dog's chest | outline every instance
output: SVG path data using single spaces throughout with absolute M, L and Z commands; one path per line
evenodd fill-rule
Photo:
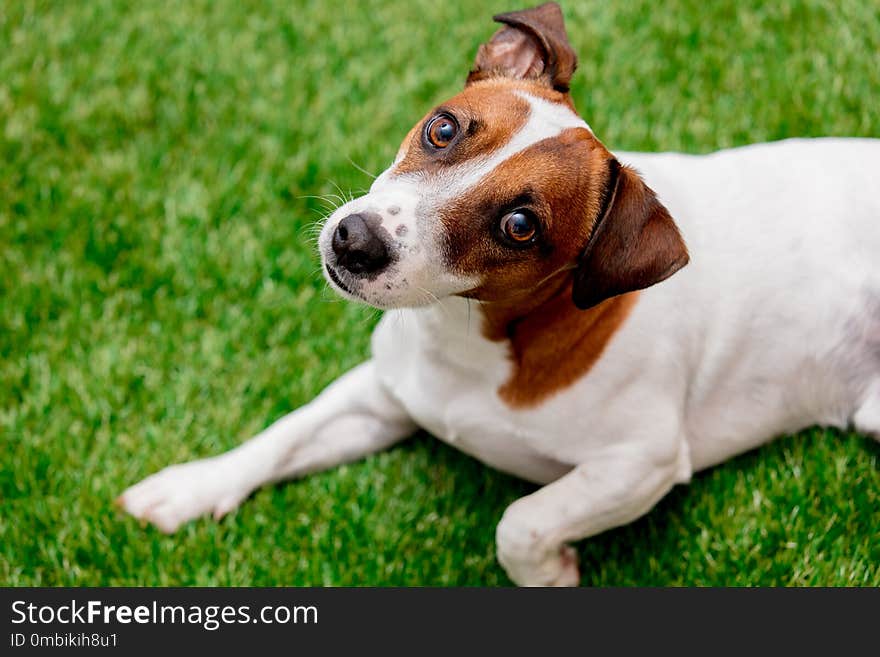
M 479 334 L 479 326 L 469 324 L 465 316 L 462 331 L 440 330 L 450 324 L 448 314 L 462 311 L 455 302 L 430 310 L 402 311 L 386 314 L 373 334 L 373 355 L 379 375 L 386 387 L 404 406 L 419 426 L 445 442 L 501 470 L 538 482 L 553 481 L 571 466 L 552 457 L 546 438 L 528 428 L 528 419 L 508 408 L 499 398 L 496 390 L 510 372 L 505 345 L 488 341 Z M 430 313 L 447 313 L 438 324 L 432 323 Z

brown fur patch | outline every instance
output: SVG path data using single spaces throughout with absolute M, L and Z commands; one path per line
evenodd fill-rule
M 535 288 L 561 268 L 573 266 L 587 243 L 594 219 L 598 212 L 608 173 L 608 162 L 611 156 L 587 129 L 573 128 L 564 131 L 557 136 L 540 141 L 502 162 L 469 192 L 451 201 L 439 213 L 447 240 L 444 259 L 450 268 L 464 275 L 478 276 L 483 283 L 465 295 L 485 301 L 527 299 L 535 295 Z M 538 244 L 524 249 L 511 249 L 497 240 L 497 224 L 504 213 L 518 207 L 530 208 L 540 220 Z
M 530 109 L 528 102 L 514 93 L 509 84 L 501 82 L 496 84 L 474 85 L 431 111 L 408 134 L 401 148 L 403 157 L 392 170 L 393 174 L 432 173 L 453 165 L 483 156 L 487 156 L 504 146 L 528 120 Z M 423 133 L 427 122 L 440 113 L 449 114 L 455 118 L 461 129 L 451 145 L 443 149 L 433 149 L 423 143 Z
M 484 333 L 488 338 L 496 341 L 509 340 L 513 370 L 511 376 L 499 389 L 498 394 L 508 405 L 518 408 L 533 407 L 557 392 L 569 386 L 589 372 L 627 318 L 638 299 L 639 292 L 635 292 L 612 298 L 586 311 L 579 311 L 571 301 L 572 276 L 568 273 L 561 276 L 550 295 L 522 317 L 517 308 L 502 304 L 483 304 Z

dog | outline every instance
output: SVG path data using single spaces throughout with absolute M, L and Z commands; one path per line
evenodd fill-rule
M 261 485 L 320 471 L 392 446 L 420 428 L 493 467 L 544 486 L 508 506 L 496 529 L 497 557 L 513 582 L 522 585 L 577 585 L 580 579 L 576 554 L 570 543 L 630 522 L 648 512 L 674 485 L 687 483 L 693 473 L 814 423 L 880 434 L 880 140 L 826 138 L 759 144 L 698 156 L 673 153 L 610 153 L 575 110 L 568 88 L 577 63 L 556 3 L 494 16 L 503 25 L 478 51 L 463 92 L 430 111 L 406 136 L 391 167 L 376 178 L 368 193 L 337 208 L 322 227 L 319 246 L 325 279 L 344 298 L 386 310 L 372 336 L 372 358 L 332 383 L 314 401 L 275 422 L 258 436 L 226 454 L 164 469 L 127 490 L 118 501 L 127 511 L 169 533 L 201 514 L 225 515 Z

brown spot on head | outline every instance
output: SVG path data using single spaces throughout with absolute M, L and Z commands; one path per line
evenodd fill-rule
M 416 173 L 425 174 L 436 174 L 449 167 L 490 154 L 504 146 L 528 120 L 530 111 L 528 102 L 514 92 L 519 86 L 497 82 L 469 87 L 433 110 L 409 133 L 400 149 L 402 156 L 391 171 L 397 175 Z M 435 148 L 426 137 L 426 131 L 435 117 L 448 117 L 458 125 L 458 133 L 451 143 L 443 148 Z
M 632 168 L 621 166 L 587 128 L 572 128 L 542 140 L 504 160 L 470 190 L 445 204 L 438 212 L 445 241 L 443 252 L 447 268 L 480 283 L 462 294 L 482 301 L 517 306 L 523 311 L 537 307 L 544 299 L 543 289 L 554 280 L 571 280 L 572 300 L 578 308 L 587 309 L 611 297 L 646 288 L 668 278 L 689 261 L 686 246 L 670 214 Z M 531 224 L 518 232 L 529 239 L 515 239 L 506 231 L 511 214 L 526 215 Z
M 573 269 L 589 237 L 593 222 L 599 210 L 612 156 L 586 128 L 574 128 L 538 142 L 502 162 L 474 188 L 447 204 L 439 213 L 446 238 L 445 258 L 447 266 L 464 275 L 479 277 L 481 284 L 466 294 L 479 300 L 529 303 L 541 283 L 559 271 Z M 513 242 L 502 231 L 503 221 L 507 214 L 517 210 L 525 211 L 536 224 L 535 234 L 528 243 Z

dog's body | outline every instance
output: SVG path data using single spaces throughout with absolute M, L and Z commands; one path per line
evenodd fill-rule
M 423 133 L 411 132 L 391 169 L 377 179 L 369 194 L 342 207 L 329 218 L 320 242 L 329 279 L 344 295 L 389 308 L 373 335 L 373 358 L 329 387 L 319 398 L 227 455 L 164 470 L 124 493 L 124 508 L 168 531 L 207 511 L 222 516 L 261 484 L 318 470 L 379 450 L 408 436 L 418 426 L 492 466 L 546 486 L 510 506 L 497 529 L 498 556 L 513 580 L 522 584 L 576 584 L 577 563 L 566 543 L 633 521 L 694 472 L 812 423 L 848 427 L 880 437 L 880 201 L 875 193 L 880 162 L 880 141 L 848 139 L 791 140 L 704 155 L 618 153 L 618 159 L 642 173 L 645 188 L 631 169 L 617 165 L 571 108 L 564 90 L 574 66 L 555 5 L 501 17 L 507 25 L 481 50 L 467 90 L 425 121 Z M 463 141 L 492 131 L 493 111 L 515 105 L 514 116 L 496 122 L 511 132 L 487 145 Z M 476 206 L 477 215 L 500 216 L 503 235 L 486 238 L 468 213 Z M 587 215 L 573 230 L 561 218 Z
M 540 483 L 553 481 L 579 463 L 589 463 L 599 452 L 644 438 L 656 449 L 664 445 L 681 460 L 680 482 L 696 471 L 767 442 L 768 438 L 816 424 L 844 427 L 850 423 L 871 385 L 880 386 L 880 199 L 872 190 L 880 164 L 880 142 L 871 140 L 821 139 L 778 142 L 698 156 L 675 154 L 617 154 L 637 168 L 676 218 L 692 253 L 690 265 L 664 283 L 646 290 L 589 374 L 532 409 L 510 408 L 496 393 L 511 374 L 506 345 L 484 338 L 470 301 L 454 296 L 426 308 L 389 311 L 373 334 L 373 353 L 379 378 L 419 424 L 438 437 L 500 469 Z M 803 174 L 822 183 L 804 188 Z M 840 207 L 842 197 L 853 205 Z

